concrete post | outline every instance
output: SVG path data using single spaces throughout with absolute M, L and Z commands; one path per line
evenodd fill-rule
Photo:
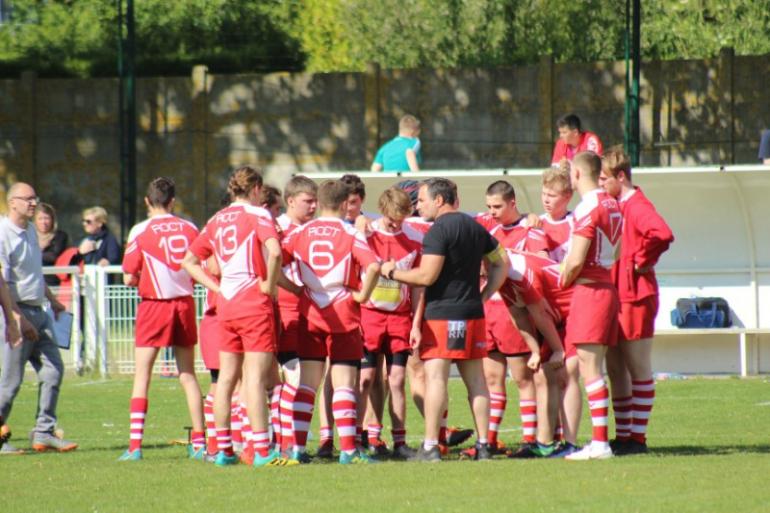
M 208 136 L 207 132 L 208 98 L 211 85 L 207 67 L 203 65 L 195 65 L 192 72 L 192 110 L 190 118 L 190 125 L 192 133 L 192 157 L 193 197 L 188 200 L 190 211 L 198 223 L 205 223 L 209 203 L 211 199 L 208 190 Z M 212 199 L 217 202 L 217 197 Z
M 377 150 L 382 143 L 381 136 L 381 110 L 380 106 L 381 96 L 380 88 L 381 72 L 380 64 L 375 63 L 368 63 L 364 75 L 364 123 L 367 136 L 366 143 L 366 154 L 367 168 L 373 160 Z
M 539 146 L 538 151 L 539 161 L 544 162 L 550 162 L 554 143 L 555 120 L 554 113 L 554 104 L 553 71 L 554 61 L 552 55 L 544 55 L 540 58 L 538 74 L 538 95 L 540 99 L 539 124 L 540 129 L 538 134 Z
M 728 153 L 725 157 L 727 162 L 734 164 L 736 160 L 735 157 L 735 131 L 734 108 L 734 58 L 735 54 L 734 49 L 729 47 L 720 49 L 718 68 L 718 83 L 719 107 L 720 117 L 724 120 L 723 127 L 728 137 L 726 148 Z
M 23 71 L 21 75 L 20 97 L 22 117 L 20 121 L 21 129 L 21 146 L 19 150 L 21 167 L 18 171 L 17 180 L 29 182 L 33 187 L 38 188 L 36 162 L 37 139 L 36 124 L 36 96 L 37 74 L 33 71 Z

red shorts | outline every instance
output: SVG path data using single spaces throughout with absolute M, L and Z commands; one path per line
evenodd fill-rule
M 507 356 L 525 354 L 530 353 L 530 350 L 521 334 L 512 321 L 510 313 L 504 302 L 491 300 L 484 304 L 486 324 L 486 348 L 488 352 L 496 351 Z
M 200 345 L 200 351 L 205 367 L 210 370 L 220 369 L 219 356 L 219 342 L 222 336 L 218 320 L 215 312 L 206 312 L 201 320 L 199 325 Z
M 361 323 L 364 339 L 364 346 L 368 351 L 385 354 L 393 354 L 411 349 L 409 340 L 412 324 L 411 312 L 395 313 L 366 308 L 361 308 Z
M 299 313 L 294 309 L 290 310 L 280 309 L 281 328 L 278 340 L 278 352 L 296 352 L 299 338 Z
M 251 352 L 272 353 L 276 352 L 276 326 L 275 317 L 272 310 L 262 313 L 240 318 L 223 320 L 219 318 L 220 334 L 221 338 L 219 350 L 224 352 L 235 353 Z
M 617 291 L 614 284 L 607 283 L 574 284 L 574 290 L 570 306 L 570 314 L 566 323 L 565 349 L 571 345 L 594 344 L 613 346 L 617 345 L 618 329 L 617 316 L 620 308 Z
M 145 347 L 194 346 L 197 342 L 197 332 L 195 304 L 191 295 L 167 300 L 143 299 L 139 304 L 137 310 L 135 333 L 136 347 Z
M 654 337 L 654 327 L 659 305 L 659 301 L 657 296 L 653 295 L 634 302 L 624 302 L 620 304 L 620 312 L 618 317 L 620 326 L 619 340 L 631 341 L 643 339 L 648 339 Z
M 438 358 L 443 359 L 461 360 L 478 359 L 487 356 L 485 320 L 477 319 L 453 321 L 447 320 L 424 320 L 422 324 L 422 342 L 419 355 L 422 360 L 434 359 Z
M 350 361 L 360 361 L 363 357 L 363 337 L 359 328 L 345 333 L 330 333 L 308 323 L 304 317 L 300 317 L 299 324 L 299 343 L 297 349 L 297 353 L 300 359 L 324 359 L 328 357 L 331 362 Z

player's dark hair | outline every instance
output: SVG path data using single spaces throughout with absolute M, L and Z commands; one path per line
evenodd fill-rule
M 398 188 L 402 190 L 408 194 L 412 207 L 413 215 L 419 215 L 416 208 L 418 197 L 418 192 L 420 187 L 420 183 L 415 180 L 404 180 L 397 183 L 394 187 Z
M 577 129 L 579 132 L 581 129 L 581 120 L 577 115 L 573 114 L 567 114 L 558 119 L 556 123 L 557 128 L 567 127 L 570 129 Z
M 436 177 L 425 180 L 421 185 L 426 187 L 428 195 L 431 199 L 435 199 L 440 196 L 443 200 L 445 204 L 454 205 L 457 200 L 457 187 L 455 183 L 445 178 Z
M 335 210 L 339 209 L 343 202 L 347 200 L 350 193 L 348 185 L 342 182 L 342 180 L 327 180 L 318 187 L 318 204 L 320 209 Z
M 516 200 L 515 191 L 512 185 L 506 181 L 502 180 L 498 180 L 489 185 L 486 191 L 486 196 L 493 196 L 500 195 L 504 201 Z
M 231 175 L 228 184 L 228 192 L 233 200 L 240 198 L 247 198 L 251 192 L 256 187 L 262 187 L 263 182 L 261 172 L 250 166 L 242 166 L 234 171 Z
M 156 177 L 148 185 L 146 196 L 149 203 L 154 207 L 158 207 L 167 208 L 171 202 L 175 197 L 175 183 L 171 178 L 165 177 Z
M 596 153 L 589 151 L 584 151 L 579 153 L 573 158 L 572 165 L 574 167 L 578 167 L 583 173 L 589 173 L 593 180 L 598 181 L 602 167 L 602 160 Z
M 317 195 L 318 185 L 311 179 L 305 176 L 298 175 L 292 177 L 287 183 L 284 188 L 284 199 L 286 202 L 290 198 L 302 193 L 306 193 L 314 196 Z
M 281 192 L 278 188 L 268 185 L 266 185 L 261 188 L 260 193 L 259 204 L 265 208 L 269 208 L 280 202 L 281 196 Z
M 624 151 L 622 146 L 616 145 L 607 150 L 602 157 L 602 167 L 605 173 L 606 173 L 614 178 L 617 178 L 620 172 L 623 171 L 627 179 L 631 181 L 631 164 L 629 156 Z
M 365 190 L 365 185 L 360 177 L 354 174 L 344 174 L 340 179 L 341 182 L 345 184 L 348 188 L 348 194 L 357 194 L 364 201 L 366 193 Z

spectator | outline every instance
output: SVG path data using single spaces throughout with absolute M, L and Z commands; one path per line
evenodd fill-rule
M 121 250 L 120 245 L 115 237 L 109 230 L 106 223 L 108 214 L 105 209 L 99 206 L 97 206 L 83 210 L 83 217 L 82 221 L 84 229 L 87 235 L 79 244 L 78 251 L 82 257 L 85 264 L 97 264 L 101 266 L 114 265 L 119 265 L 121 262 Z
M 38 243 L 42 253 L 42 264 L 45 266 L 51 266 L 56 265 L 56 260 L 67 247 L 69 242 L 68 236 L 66 232 L 57 229 L 57 222 L 55 209 L 50 204 L 44 203 L 39 203 L 37 207 L 35 214 L 34 222 L 37 233 Z M 45 281 L 48 286 L 58 286 L 61 280 L 55 275 L 45 275 Z
M 371 168 L 372 172 L 386 171 L 384 172 L 418 171 L 422 161 L 420 141 L 418 137 L 420 133 L 420 121 L 412 115 L 404 115 L 399 122 L 399 135 L 388 142 L 378 150 Z
M 762 131 L 760 139 L 759 153 L 758 156 L 759 160 L 765 165 L 770 165 L 770 128 Z
M 574 114 L 569 114 L 560 118 L 556 123 L 559 134 L 559 139 L 555 145 L 552 157 L 552 167 L 559 167 L 560 161 L 564 158 L 571 162 L 574 156 L 578 153 L 584 151 L 590 151 L 600 156 L 602 155 L 603 149 L 601 142 L 597 135 L 591 132 L 582 130 L 580 118 Z
M 3 344 L 3 367 L 0 373 L 0 415 L 7 420 L 23 380 L 27 360 L 32 363 L 39 379 L 37 422 L 31 436 L 33 450 L 40 452 L 50 450 L 66 452 L 77 448 L 78 444 L 55 437 L 56 420 L 56 408 L 64 369 L 62 359 L 53 334 L 53 320 L 43 307 L 47 298 L 57 318 L 64 307 L 51 293 L 44 281 L 42 271 L 42 259 L 35 229 L 32 224 L 38 199 L 33 188 L 26 183 L 15 183 L 8 192 L 8 216 L 0 221 L 0 264 L 3 278 L 8 285 L 12 300 L 10 305 L 14 312 L 8 322 L 14 322 L 18 319 L 23 339 L 20 344 Z M 4 455 L 23 452 L 5 442 L 0 450 Z

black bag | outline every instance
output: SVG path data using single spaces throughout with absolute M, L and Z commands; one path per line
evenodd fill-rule
M 725 299 L 717 297 L 699 298 L 701 297 L 692 297 L 690 298 L 681 298 L 677 300 L 676 307 L 671 313 L 671 324 L 679 328 L 721 328 L 730 327 L 732 324 L 729 305 Z

